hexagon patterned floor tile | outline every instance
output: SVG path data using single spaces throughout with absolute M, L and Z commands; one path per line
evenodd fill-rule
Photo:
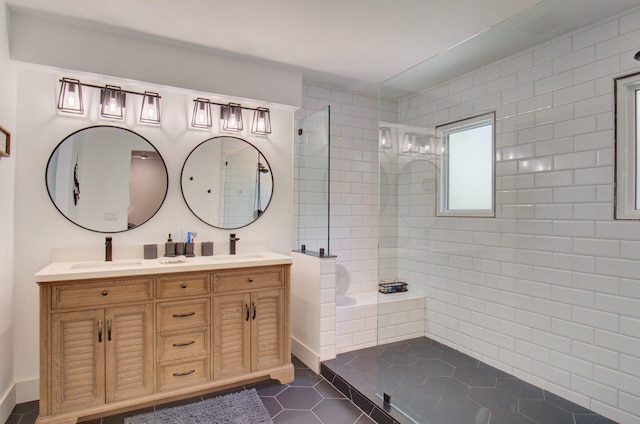
M 376 424 L 373 420 L 325 379 L 315 373 L 294 357 L 293 361 L 295 368 L 295 380 L 289 384 L 282 385 L 275 381 L 270 380 L 231 389 L 181 401 L 155 406 L 155 410 L 201 400 L 207 398 L 241 390 L 247 388 L 255 388 L 275 424 Z M 5 424 L 34 424 L 37 417 L 38 411 L 38 401 L 34 401 L 17 405 Z M 153 411 L 154 407 L 143 410 L 133 411 L 129 413 L 101 418 L 85 422 L 89 424 L 123 424 L 125 417 L 145 412 Z
M 335 360 L 327 361 L 322 364 L 322 375 L 379 423 L 464 424 L 561 424 L 565 423 L 614 424 L 614 422 L 546 391 L 531 385 L 508 374 L 428 338 L 422 337 L 338 355 Z M 390 402 L 384 403 L 385 394 Z M 372 349 L 377 353 L 372 357 Z

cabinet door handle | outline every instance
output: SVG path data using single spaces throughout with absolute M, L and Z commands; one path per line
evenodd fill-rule
M 173 346 L 176 347 L 186 346 L 194 344 L 195 342 L 194 340 L 190 340 L 192 341 L 177 343 L 173 343 Z
M 181 283 L 181 288 L 185 289 L 189 286 L 185 283 L 183 283 L 182 285 Z
M 252 302 L 253 308 L 253 320 L 257 319 L 256 318 L 257 309 L 256 306 L 255 302 Z
M 98 342 L 101 343 L 102 343 L 102 335 L 103 327 L 102 320 L 98 320 Z
M 174 318 L 187 317 L 195 315 L 196 312 L 192 311 L 192 312 L 183 313 L 179 314 L 178 313 L 174 314 L 173 315 Z
M 195 369 L 191 369 L 191 370 L 183 372 L 181 372 L 173 373 L 173 376 L 176 377 L 184 376 L 189 375 L 195 372 Z
M 246 280 L 250 283 L 251 283 L 255 280 L 253 278 L 249 278 Z
M 249 305 L 247 303 L 245 304 L 246 310 L 246 319 L 244 320 L 249 321 L 250 313 Z
M 110 317 L 107 321 L 107 340 L 110 341 L 112 340 L 111 334 L 112 324 L 112 320 Z

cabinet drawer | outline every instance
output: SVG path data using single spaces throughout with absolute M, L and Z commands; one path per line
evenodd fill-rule
M 176 276 L 164 276 L 158 278 L 157 293 L 157 297 L 161 299 L 165 298 L 182 297 L 194 295 L 201 295 L 210 293 L 209 284 L 209 279 L 208 274 L 204 273 L 200 274 L 184 274 Z
M 120 304 L 128 302 L 151 300 L 153 297 L 153 287 L 151 278 L 140 278 L 111 281 L 98 281 L 78 283 L 62 284 L 57 284 L 52 287 L 52 309 L 58 309 L 75 307 L 98 306 L 110 304 Z
M 199 299 L 184 301 L 166 302 L 157 304 L 157 331 L 163 331 L 186 329 L 208 326 L 210 313 L 210 301 L 207 297 L 206 299 Z
M 158 391 L 166 391 L 191 386 L 195 384 L 205 383 L 210 380 L 209 375 L 209 362 L 207 358 L 202 359 L 181 361 L 175 363 L 158 366 L 158 374 L 157 379 Z
M 160 333 L 157 338 L 157 344 L 158 360 L 161 362 L 199 356 L 207 355 L 209 351 L 209 332 L 208 328 L 202 328 L 200 329 L 188 330 L 176 332 Z
M 214 276 L 214 292 L 221 292 L 251 290 L 272 287 L 276 287 L 284 285 L 285 279 L 285 267 L 265 267 L 246 270 L 242 270 L 216 273 Z

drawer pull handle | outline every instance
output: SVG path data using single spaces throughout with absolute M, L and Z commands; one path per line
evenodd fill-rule
M 186 376 L 194 373 L 195 371 L 195 369 L 191 369 L 191 370 L 183 372 L 172 373 L 174 377 Z
M 183 283 L 181 286 L 181 288 L 185 289 L 189 286 L 185 283 Z
M 248 321 L 249 321 L 250 313 L 249 305 L 247 304 L 245 304 L 246 310 L 246 316 L 245 320 Z
M 109 290 L 103 290 L 101 293 L 102 296 L 107 296 L 109 292 L 107 291 Z
M 246 280 L 250 283 L 251 283 L 255 280 L 253 278 L 249 278 Z
M 191 341 L 179 343 L 173 343 L 173 346 L 176 347 L 186 346 L 194 344 L 196 342 L 193 340 Z
M 102 320 L 98 320 L 98 342 L 101 343 L 102 343 L 102 335 L 103 327 Z
M 175 318 L 186 317 L 192 316 L 196 314 L 196 312 L 192 311 L 190 312 L 185 313 L 177 314 L 179 313 L 173 314 L 174 319 Z

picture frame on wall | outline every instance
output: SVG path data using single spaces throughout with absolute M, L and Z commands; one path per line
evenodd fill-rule
M 10 155 L 10 133 L 4 127 L 0 126 L 0 157 L 9 157 Z

